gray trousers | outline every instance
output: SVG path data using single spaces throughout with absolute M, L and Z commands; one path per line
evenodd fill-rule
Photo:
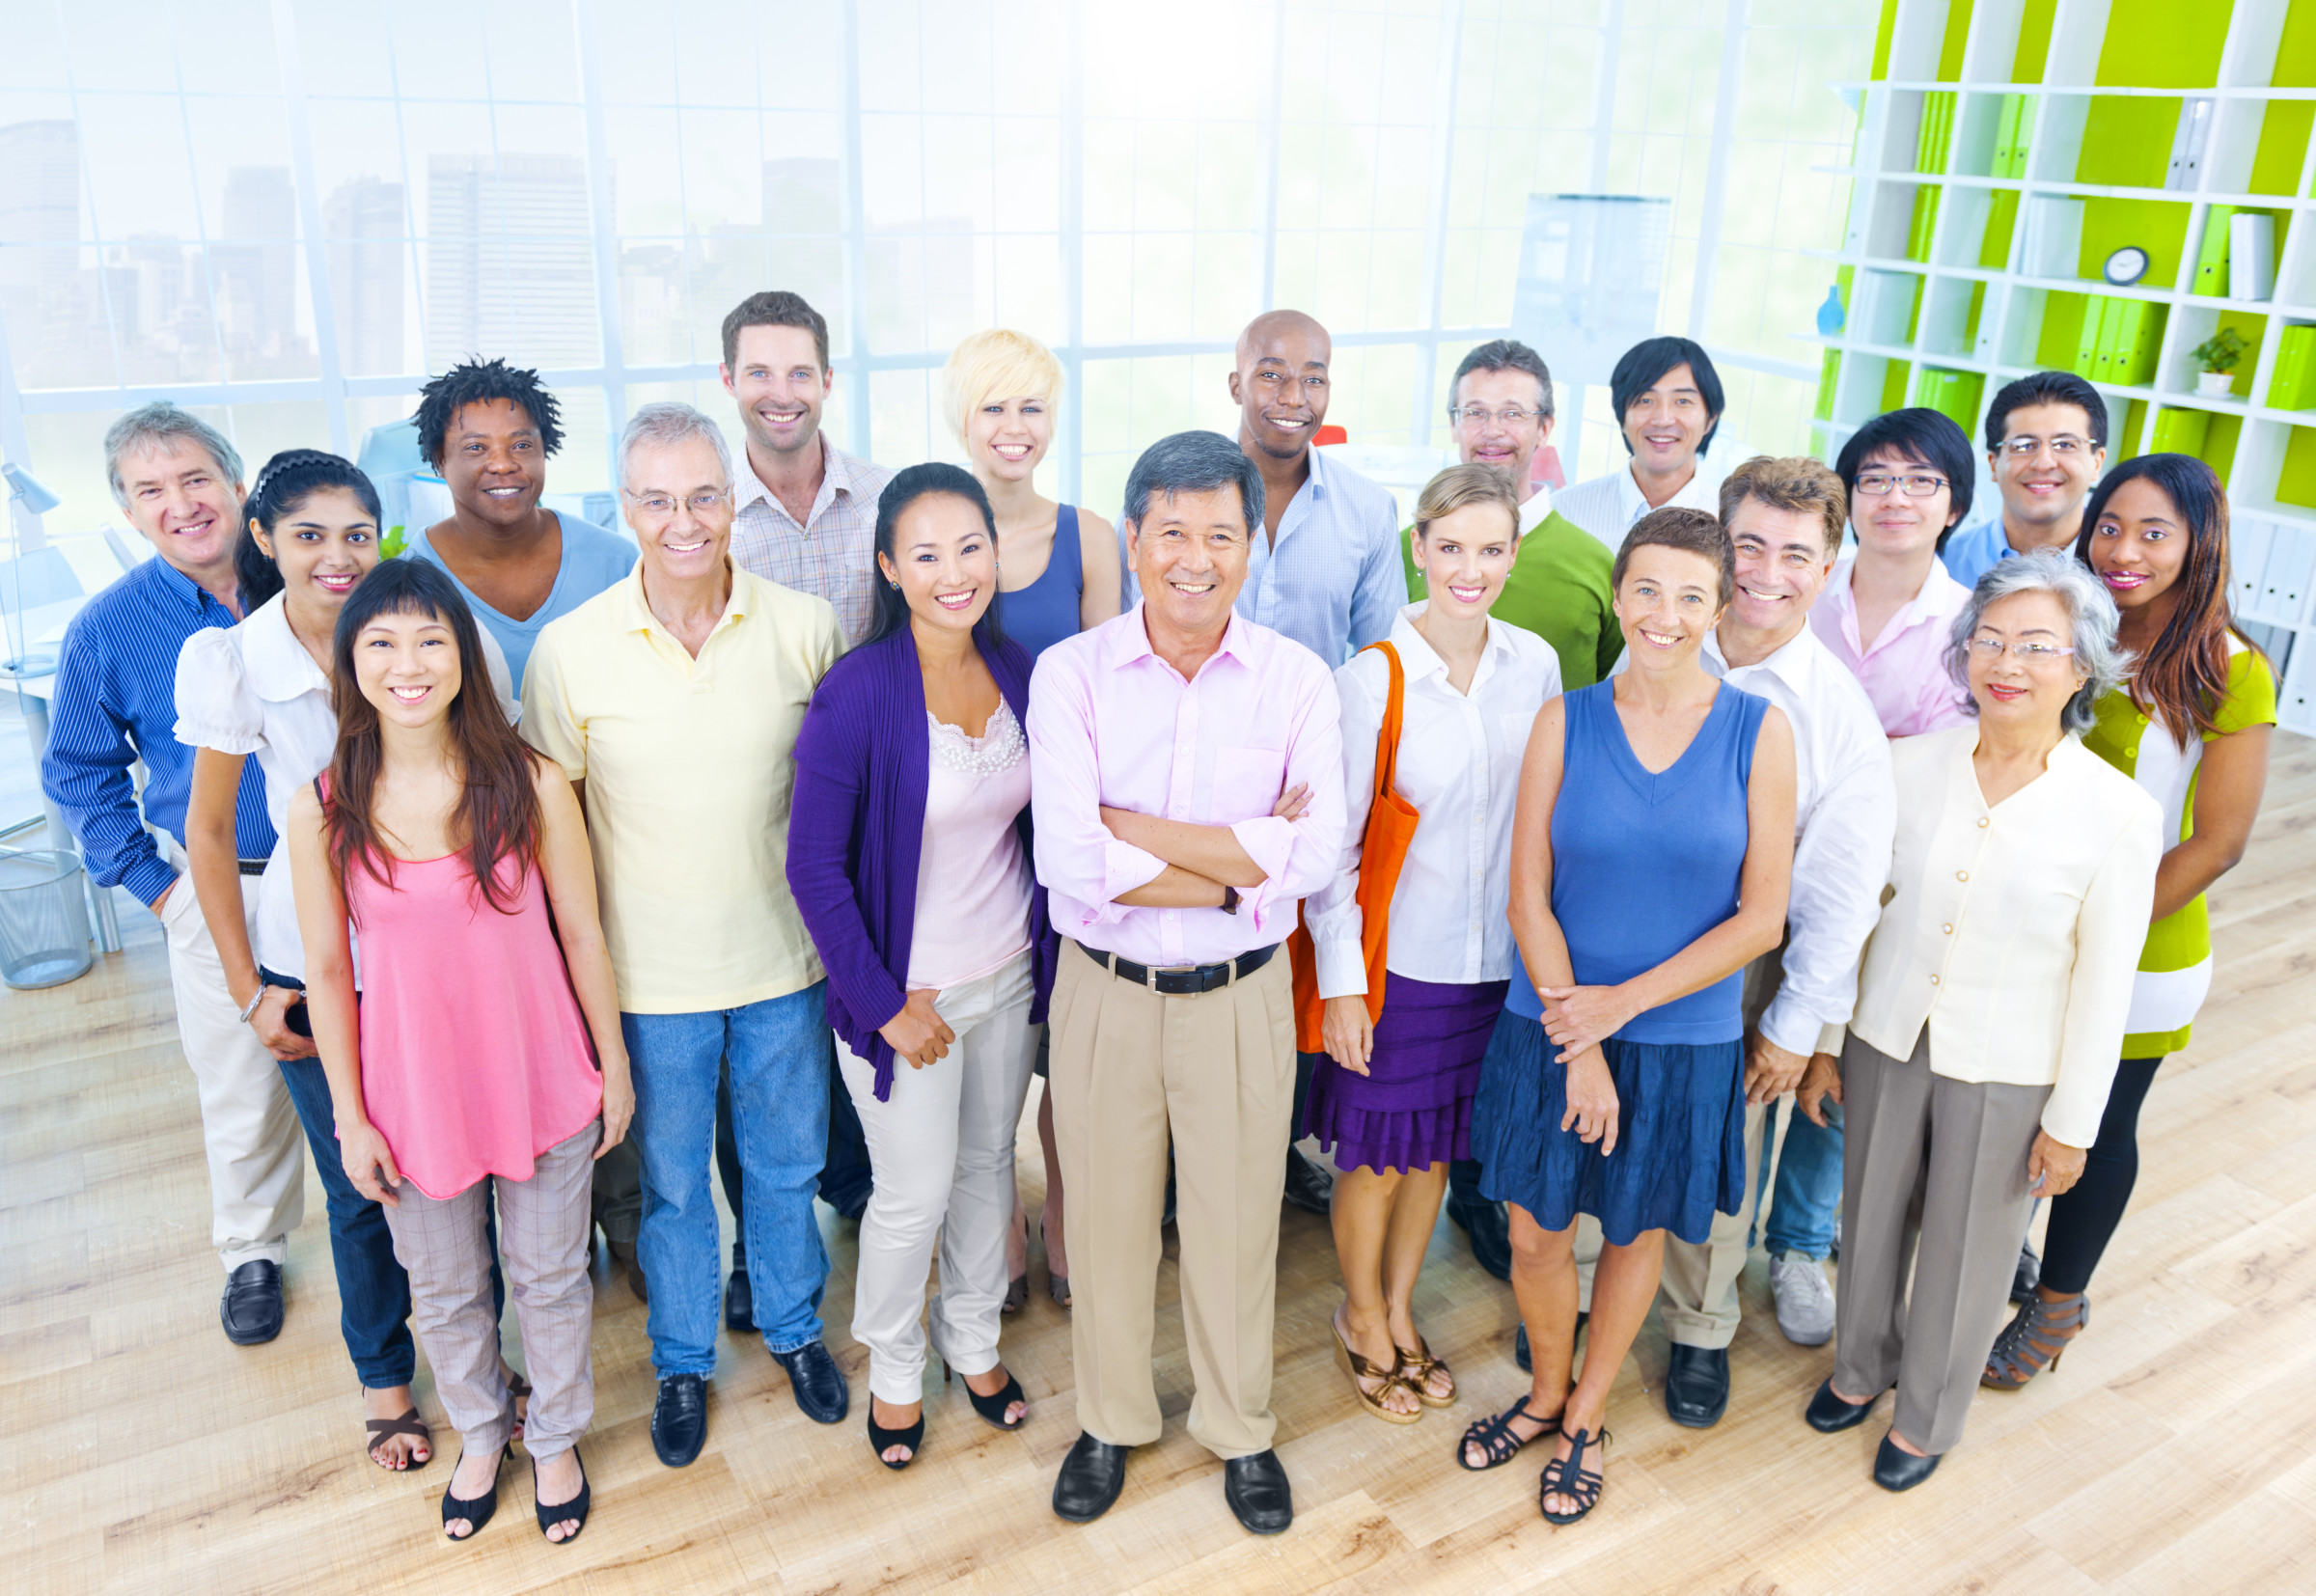
M 525 1445 L 535 1458 L 556 1457 L 582 1435 L 593 1418 L 590 1195 L 600 1119 L 538 1157 L 529 1181 L 491 1176 L 497 1201 L 499 1258 L 516 1309 L 532 1396 L 525 1423 Z M 397 1205 L 384 1209 L 398 1259 L 410 1277 L 412 1327 L 427 1358 L 447 1416 L 468 1450 L 481 1453 L 508 1445 L 514 1419 L 514 1400 L 501 1373 L 483 1181 L 441 1201 L 427 1197 L 405 1177 Z
M 1902 1064 L 1852 1036 L 1842 1056 L 1845 1126 L 1843 1252 L 1837 1279 L 1835 1387 L 1845 1397 L 1872 1397 L 1896 1385 L 1895 1431 L 1931 1455 L 1943 1454 L 1958 1444 L 1992 1344 L 2000 1328 L 2019 1246 L 2032 1210 L 2026 1167 L 2051 1087 L 1962 1082 L 1931 1073 L 1927 1025 L 1911 1058 Z

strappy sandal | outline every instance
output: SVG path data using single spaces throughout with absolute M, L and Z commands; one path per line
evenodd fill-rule
M 1995 1341 L 1981 1378 L 1982 1387 L 2005 1391 L 2021 1389 L 2047 1366 L 2054 1370 L 2067 1346 L 2087 1327 L 2088 1311 L 2087 1296 L 2080 1292 L 2051 1303 L 2038 1292 L 2031 1292 Z
M 1566 1438 L 1574 1448 L 1567 1458 L 1555 1458 L 1542 1472 L 1539 1488 L 1539 1509 L 1545 1519 L 1556 1525 L 1571 1525 L 1588 1514 L 1599 1500 L 1605 1480 L 1601 1472 L 1583 1469 L 1582 1462 L 1588 1446 L 1604 1447 L 1611 1436 L 1604 1426 L 1597 1436 L 1585 1431 L 1569 1432 Z M 1573 1499 L 1581 1504 L 1574 1513 L 1556 1513 L 1542 1505 L 1545 1498 L 1556 1495 Z
M 572 1454 L 582 1472 L 582 1483 L 576 1495 L 567 1501 L 550 1505 L 538 1502 L 538 1459 L 534 1455 L 535 1507 L 541 1535 L 553 1546 L 569 1546 L 585 1529 L 592 1502 L 592 1485 L 587 1477 L 583 1459 L 574 1445 Z M 558 1542 L 547 1533 L 553 1525 L 575 1520 L 576 1526 L 567 1536 Z
M 441 1501 L 441 1512 L 446 1537 L 457 1542 L 469 1541 L 478 1536 L 495 1514 L 498 1501 L 499 1472 L 504 1469 L 507 1453 L 503 1448 L 488 1491 L 481 1497 L 461 1500 L 455 1497 L 448 1485 Z M 465 1520 L 469 1526 L 468 1533 L 462 1536 L 451 1535 L 447 1527 L 455 1520 Z M 452 1479 L 455 1486 L 456 1472 L 455 1467 Z
M 1026 1306 L 1029 1296 L 1028 1277 L 1026 1273 L 1011 1278 L 1001 1305 L 1001 1314 L 1007 1316 L 1018 1315 Z
M 1442 1409 L 1455 1405 L 1458 1393 L 1452 1371 L 1445 1362 L 1430 1353 L 1426 1341 L 1419 1335 L 1417 1348 L 1394 1347 L 1397 1362 L 1395 1371 L 1401 1382 L 1415 1392 L 1423 1407 Z M 1432 1394 L 1429 1382 L 1435 1373 L 1447 1375 L 1449 1390 L 1445 1396 Z
M 1509 1461 L 1528 1445 L 1559 1433 L 1560 1416 L 1540 1416 L 1527 1410 L 1528 1395 L 1524 1395 L 1508 1409 L 1491 1417 L 1474 1421 L 1456 1446 L 1456 1459 L 1465 1470 L 1479 1472 L 1493 1469 Z M 1533 1437 L 1522 1438 L 1512 1431 L 1513 1422 L 1522 1417 L 1540 1423 L 1542 1427 Z M 1479 1445 L 1488 1461 L 1476 1466 L 1466 1460 L 1466 1447 Z
M 1337 1346 L 1336 1362 L 1351 1380 L 1354 1393 L 1363 1407 L 1374 1417 L 1392 1424 L 1411 1424 L 1421 1417 L 1421 1406 L 1408 1412 L 1397 1411 L 1386 1406 L 1384 1400 L 1393 1390 L 1405 1388 L 1397 1361 L 1389 1368 L 1379 1366 L 1350 1347 L 1338 1319 L 1331 1319 L 1331 1327 Z M 1380 1382 L 1371 1391 L 1366 1384 L 1370 1380 Z
M 372 1462 L 389 1472 L 414 1472 L 424 1468 L 432 1458 L 430 1430 L 420 1417 L 418 1409 L 414 1404 L 397 1418 L 365 1418 L 365 1426 L 369 1436 L 366 1450 Z M 422 1458 L 407 1458 L 399 1466 L 379 1457 L 377 1448 L 396 1436 L 407 1436 L 424 1445 L 427 1454 Z

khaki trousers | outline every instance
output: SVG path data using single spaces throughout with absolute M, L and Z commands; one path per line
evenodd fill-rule
M 1064 945 L 1051 1005 L 1050 1079 L 1058 1151 L 1068 1198 L 1065 1235 L 1071 1260 L 1073 1347 L 1080 1427 L 1105 1444 L 1134 1445 L 1157 1440 L 1162 1424 L 1152 1367 L 1156 1283 L 1162 1252 L 1161 1224 L 1170 1140 L 1175 1153 L 1181 1307 L 1195 1390 L 1187 1427 L 1195 1440 L 1225 1460 L 1269 1450 L 1277 1424 L 1271 1410 L 1278 1235 L 1295 1070 L 1289 965 L 1283 953 L 1230 987 L 1196 996 L 1165 996 L 1109 974 L 1076 946 Z

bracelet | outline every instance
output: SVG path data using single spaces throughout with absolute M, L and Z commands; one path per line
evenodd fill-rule
M 267 989 L 265 984 L 262 980 L 256 993 L 252 998 L 240 1010 L 237 1016 L 237 1023 L 247 1024 L 263 998 Z

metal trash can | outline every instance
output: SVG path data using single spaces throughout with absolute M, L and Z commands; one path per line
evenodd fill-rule
M 93 960 L 80 861 L 70 852 L 0 848 L 0 981 L 14 989 L 43 988 L 69 982 L 88 972 Z

